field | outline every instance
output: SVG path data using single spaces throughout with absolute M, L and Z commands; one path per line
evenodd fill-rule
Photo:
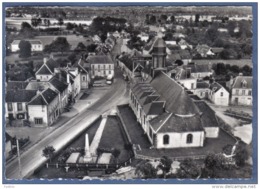
M 244 67 L 242 66 L 247 65 L 253 67 L 253 63 L 251 59 L 244 59 L 234 60 L 230 60 L 214 59 L 216 60 L 212 59 L 202 59 L 200 60 L 194 60 L 192 61 L 199 64 L 203 64 L 212 63 L 210 64 L 219 63 L 230 64 L 232 67 L 232 65 L 236 65 L 240 67 Z
M 66 37 L 68 42 L 71 46 L 71 50 L 75 49 L 75 48 L 78 44 L 80 42 L 84 43 L 86 46 L 91 44 L 91 42 L 87 42 L 86 39 L 87 38 L 82 37 L 84 36 L 70 35 L 61 35 L 57 36 L 37 36 L 33 39 L 40 39 L 43 44 L 43 46 L 45 46 L 49 44 L 58 37 Z

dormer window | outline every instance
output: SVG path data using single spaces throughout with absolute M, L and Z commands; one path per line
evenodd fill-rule
M 243 88 L 247 86 L 247 83 L 244 79 L 241 83 L 241 87 L 243 87 Z

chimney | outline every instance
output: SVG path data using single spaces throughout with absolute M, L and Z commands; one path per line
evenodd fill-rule
M 70 82 L 70 76 L 68 72 L 67 74 L 67 84 L 71 83 Z
M 48 58 L 46 56 L 45 58 L 44 56 L 43 61 L 44 64 L 47 63 Z

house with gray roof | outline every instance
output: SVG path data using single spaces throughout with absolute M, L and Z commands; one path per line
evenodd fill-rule
M 5 117 L 11 120 L 14 119 L 27 119 L 28 117 L 27 107 L 27 103 L 31 101 L 32 98 L 36 96 L 37 92 L 37 90 L 33 90 L 18 89 L 14 90 L 8 90 L 5 95 Z
M 101 77 L 107 77 L 109 75 L 114 75 L 114 63 L 111 56 L 109 55 L 90 55 L 86 60 L 86 62 L 90 64 L 91 68 L 91 74 L 92 78 L 95 78 L 96 76 Z
M 28 104 L 28 114 L 30 115 L 29 120 L 32 126 L 39 127 L 47 127 L 53 124 L 58 118 L 60 114 L 59 109 L 59 97 L 58 93 L 53 90 L 49 88 L 38 93 Z
M 207 137 L 212 138 L 218 138 L 219 126 L 217 119 L 213 110 L 208 107 L 206 103 L 198 98 L 191 97 L 192 93 L 179 83 L 168 75 L 161 71 L 153 78 L 151 82 L 139 82 L 130 87 L 130 106 L 135 114 L 138 122 L 140 123 L 151 144 L 158 149 L 175 148 L 198 147 L 203 147 L 205 138 Z
M 228 91 L 220 84 L 217 82 L 213 81 L 213 83 L 211 83 L 209 87 L 210 91 L 208 96 L 209 100 L 211 100 L 214 104 L 222 106 L 228 106 L 229 104 L 229 99 L 230 95 Z
M 253 96 L 252 92 L 253 88 L 253 77 L 251 76 L 246 76 L 240 75 L 235 78 L 231 78 L 228 84 L 231 94 L 231 104 L 238 105 L 248 105 L 252 106 L 253 100 Z

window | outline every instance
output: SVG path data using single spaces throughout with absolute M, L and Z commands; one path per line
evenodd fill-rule
M 111 69 L 111 65 L 109 65 L 109 69 Z
M 163 138 L 163 143 L 164 145 L 169 144 L 169 135 L 164 135 Z
M 12 105 L 12 103 L 8 103 L 7 106 L 8 104 L 8 111 L 12 111 L 13 110 Z
M 239 95 L 239 90 L 236 90 L 236 95 Z
M 192 143 L 193 139 L 193 135 L 192 134 L 188 134 L 187 137 L 186 143 Z
M 43 124 L 43 119 L 41 118 L 35 118 L 34 121 L 36 125 L 40 125 Z
M 106 75 L 106 71 L 104 69 L 103 74 Z
M 86 77 L 84 75 L 82 78 L 83 81 L 86 81 Z
M 242 95 L 245 95 L 245 90 L 242 90 Z
M 109 69 L 109 74 L 111 74 L 111 71 Z
M 191 83 L 191 89 L 195 88 L 194 87 L 194 83 Z
M 250 89 L 248 92 L 248 95 L 252 95 L 252 91 Z
M 17 103 L 17 109 L 18 111 L 22 111 L 22 103 Z
M 105 65 L 103 65 L 104 70 L 105 69 Z
M 221 91 L 220 96 L 223 97 L 223 92 L 222 93 Z

